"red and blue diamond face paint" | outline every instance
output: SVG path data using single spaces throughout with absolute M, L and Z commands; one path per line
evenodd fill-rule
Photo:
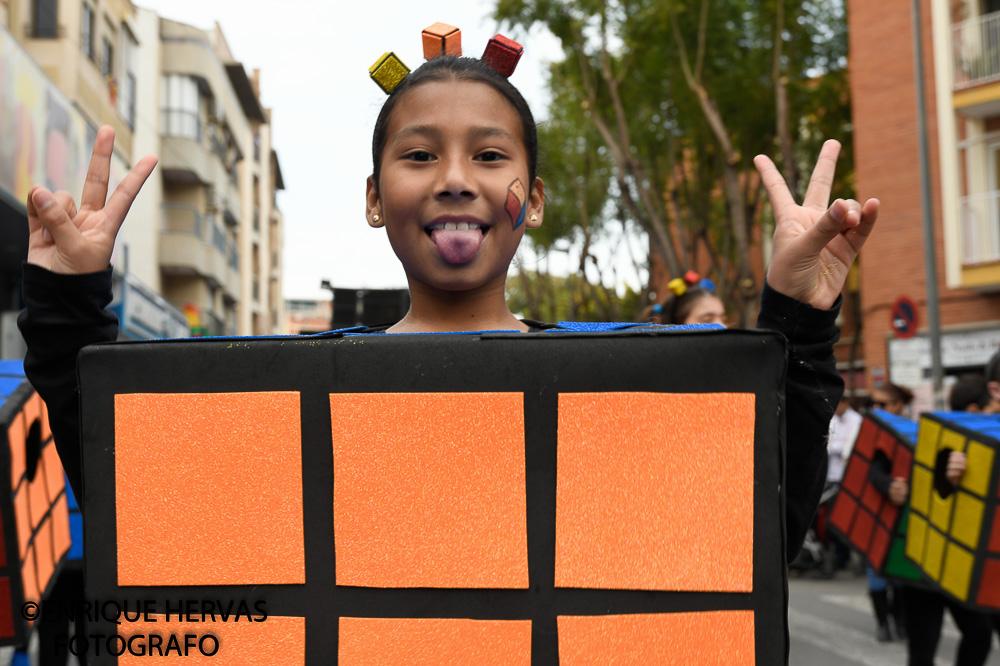
M 506 205 L 506 209 L 513 225 L 513 229 L 517 229 L 525 221 L 527 198 L 525 189 L 519 178 L 514 180 L 509 186 Z

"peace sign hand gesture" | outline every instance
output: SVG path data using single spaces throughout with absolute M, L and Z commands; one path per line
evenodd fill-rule
M 824 143 L 811 178 L 803 204 L 798 206 L 779 171 L 768 157 L 759 154 L 754 160 L 771 203 L 776 222 L 772 258 L 767 275 L 768 284 L 780 293 L 820 309 L 830 309 L 843 288 L 850 267 L 871 232 L 876 221 L 880 204 L 879 199 L 869 199 L 863 206 L 856 201 L 838 199 L 828 206 L 840 144 L 833 139 Z
M 63 191 L 52 193 L 41 186 L 35 186 L 29 193 L 26 201 L 29 226 L 28 262 L 57 273 L 78 274 L 100 271 L 108 268 L 117 234 L 134 199 L 157 163 L 156 156 L 147 156 L 138 161 L 106 202 L 114 135 L 113 127 L 105 126 L 98 131 L 78 210 L 70 193 Z

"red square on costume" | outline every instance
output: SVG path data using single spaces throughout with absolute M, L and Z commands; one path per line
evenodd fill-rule
M 885 501 L 879 515 L 879 520 L 885 525 L 891 527 L 894 525 L 900 509 L 889 501 Z
M 871 545 L 867 554 L 870 561 L 874 564 L 876 569 L 881 569 L 891 538 L 889 531 L 881 525 L 876 525 L 875 532 L 871 542 Z
M 880 430 L 870 419 L 865 419 L 862 425 L 855 443 L 854 449 L 859 453 L 863 455 L 866 459 L 870 460 L 874 457 L 876 440 L 879 436 Z
M 862 551 L 867 551 L 870 539 L 875 523 L 873 516 L 864 510 L 859 510 L 854 526 L 850 534 L 850 542 Z
M 890 474 L 892 478 L 901 478 L 909 482 L 912 465 L 913 454 L 906 446 L 897 446 Z
M 888 460 L 892 460 L 894 457 L 894 450 L 897 445 L 897 441 L 888 431 L 882 431 L 879 436 L 876 445 L 876 449 L 884 454 Z
M 115 396 L 115 500 L 117 511 L 118 585 L 223 585 L 304 584 L 305 574 L 300 405 L 298 392 L 247 392 L 233 393 L 120 394 Z
M 749 592 L 752 588 L 755 395 L 734 393 L 687 394 L 611 392 L 613 393 L 560 393 L 558 405 L 555 586 L 578 588 Z
M 870 464 L 862 458 L 856 456 L 852 456 L 843 479 L 842 487 L 856 497 L 861 497 L 864 486 L 867 482 L 868 472 Z
M 880 510 L 883 502 L 885 498 L 874 486 L 873 484 L 869 483 L 866 486 L 862 495 L 862 502 L 872 513 L 877 514 Z
M 988 546 L 988 550 L 992 553 L 1000 554 L 1000 510 L 994 510 L 993 523 Z
M 846 493 L 840 493 L 837 497 L 835 501 L 833 510 L 830 515 L 830 523 L 843 533 L 848 533 L 858 507 L 857 502 L 851 496 Z
M 335 394 L 330 395 L 334 466 L 334 529 L 337 585 L 369 587 L 494 588 L 527 588 L 528 584 L 523 393 L 413 393 Z
M 11 582 L 9 577 L 0 577 L 0 638 L 6 639 L 15 637 L 14 618 L 14 607 L 11 595 Z
M 987 559 L 984 564 L 982 574 L 980 580 L 979 593 L 976 602 L 979 605 L 994 608 L 1000 610 L 1000 560 L 996 559 Z

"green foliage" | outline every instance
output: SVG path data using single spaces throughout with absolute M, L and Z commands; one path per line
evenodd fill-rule
M 784 26 L 779 76 L 788 93 L 788 123 L 799 168 L 807 175 L 823 138 L 838 138 L 845 147 L 837 184 L 847 196 L 851 187 L 850 116 L 846 67 L 846 20 L 841 2 L 779 0 L 498 0 L 494 16 L 521 33 L 540 23 L 561 41 L 565 58 L 551 66 L 548 82 L 552 97 L 548 122 L 540 128 L 541 172 L 548 192 L 544 225 L 527 238 L 537 252 L 573 244 L 585 258 L 596 240 L 621 232 L 623 224 L 639 226 L 651 236 L 650 251 L 672 272 L 695 267 L 706 255 L 711 265 L 709 273 L 732 308 L 755 299 L 756 285 L 747 286 L 747 238 L 762 219 L 761 190 L 751 160 L 758 153 L 772 155 L 780 166 L 776 119 L 775 36 L 780 1 Z

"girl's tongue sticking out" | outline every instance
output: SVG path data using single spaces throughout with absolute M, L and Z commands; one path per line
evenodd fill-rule
M 464 225 L 460 228 L 451 222 L 440 228 L 433 228 L 430 233 L 432 240 L 445 261 L 452 264 L 463 264 L 472 260 L 484 240 L 484 233 L 475 225 Z

